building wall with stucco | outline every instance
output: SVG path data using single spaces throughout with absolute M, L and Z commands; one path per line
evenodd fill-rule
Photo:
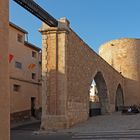
M 28 33 L 20 27 L 10 22 L 9 27 L 9 55 L 11 55 L 11 60 L 9 57 L 9 71 L 10 91 L 10 103 L 11 121 L 20 121 L 25 119 L 29 119 L 32 115 L 32 108 L 36 109 L 35 110 L 35 113 L 39 113 L 38 111 L 41 109 L 41 49 L 32 44 L 25 40 Z M 36 117 L 38 115 L 37 114 L 34 116 Z M 34 103 L 34 108 L 33 106 L 33 101 Z
M 10 102 L 9 85 L 9 77 L 8 58 L 9 38 L 9 5 L 9 1 L 7 0 L 0 0 L 0 78 L 1 82 L 0 87 L 0 140 L 9 140 L 10 138 Z

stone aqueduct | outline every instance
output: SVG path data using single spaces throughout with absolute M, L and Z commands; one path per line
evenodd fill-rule
M 111 49 L 109 46 L 111 45 L 105 44 L 102 49 L 105 52 L 101 51 L 102 58 L 91 49 L 69 26 L 69 22 L 65 19 L 60 19 L 58 28 L 50 27 L 44 24 L 40 30 L 42 34 L 42 88 L 43 86 L 42 95 L 42 118 L 41 129 L 54 129 L 67 128 L 77 123 L 87 120 L 89 116 L 89 90 L 92 80 L 94 79 L 96 83 L 101 103 L 101 110 L 102 114 L 114 112 L 116 106 L 122 105 L 122 101 L 120 104 L 120 93 L 124 92 L 123 93 L 124 99 L 124 105 L 129 105 L 135 103 L 135 98 L 138 106 L 140 99 L 140 97 L 138 93 L 140 81 L 139 67 L 140 65 L 138 59 L 140 55 L 139 54 L 138 46 L 140 45 L 140 41 L 138 40 L 125 39 L 120 41 L 115 41 L 115 45 Z M 2 84 L 0 86 L 0 125 L 0 139 L 5 140 L 10 140 L 10 120 L 9 116 L 10 112 L 10 99 L 8 73 L 8 52 L 9 22 L 9 4 L 8 6 L 9 0 L 0 0 L 0 10 L 1 8 L 0 17 L 0 53 L 3 54 L 2 59 L 0 62 L 0 76 Z M 114 59 L 108 60 L 109 58 L 107 54 Z M 123 51 L 122 55 L 119 51 L 117 50 L 121 50 Z M 132 98 L 131 99 L 132 92 L 134 92 Z M 113 48 L 116 50 L 114 54 Z M 114 44 L 114 43 L 110 42 L 109 44 Z M 121 66 L 122 71 L 119 70 Z M 130 55 L 131 59 L 128 59 Z M 118 53 L 120 55 L 115 55 Z
M 93 79 L 95 80 L 99 94 L 99 96 L 101 103 L 101 110 L 102 114 L 113 112 L 115 109 L 115 105 L 116 95 L 118 88 L 123 89 L 124 84 L 124 80 L 123 76 L 112 67 L 103 59 L 97 54 L 69 27 L 69 22 L 65 19 L 60 19 L 59 23 L 60 23 L 59 27 L 55 28 L 56 27 L 50 27 L 44 24 L 40 30 L 42 34 L 42 53 L 43 51 L 42 57 L 43 57 L 42 61 L 43 69 L 43 106 L 42 123 L 41 127 L 44 129 L 52 128 L 50 129 L 57 129 L 69 127 L 79 122 L 87 120 L 89 116 L 89 90 Z

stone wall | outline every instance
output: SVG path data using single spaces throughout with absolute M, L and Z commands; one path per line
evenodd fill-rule
M 8 48 L 9 42 L 8 44 L 9 36 L 9 29 L 8 31 L 9 25 L 9 3 L 8 5 L 9 1 L 7 0 L 0 0 L 0 82 L 1 80 L 0 89 L 0 140 L 9 140 L 10 138 L 10 107 L 9 88 L 9 84 L 8 77 L 9 79 L 8 68 Z
M 10 115 L 10 119 L 11 123 L 24 121 L 27 120 L 29 120 L 31 115 L 31 110 L 27 110 L 19 112 L 15 112 L 11 114 Z
M 78 122 L 88 119 L 89 115 L 89 91 L 91 83 L 97 72 L 101 72 L 102 73 L 104 78 L 107 85 L 109 105 L 108 108 L 108 112 L 110 112 L 114 111 L 115 103 L 116 89 L 119 83 L 123 86 L 123 77 L 117 72 L 109 65 L 97 54 L 73 31 L 71 30 L 68 35 L 67 46 L 67 57 L 66 61 L 67 73 L 67 112 L 69 120 L 69 124 L 70 126 Z
M 65 40 L 67 35 L 67 31 L 63 30 L 60 30 L 56 28 L 52 28 L 48 30 L 48 26 L 44 24 L 45 28 L 41 29 L 42 35 L 42 111 L 43 109 L 42 116 L 42 123 L 41 128 L 44 129 L 52 128 L 55 129 L 59 128 L 63 128 L 67 126 L 66 107 L 67 87 L 66 72 L 65 61 L 66 55 Z
M 122 39 L 118 39 L 110 41 L 104 44 L 100 47 L 100 55 L 113 67 L 125 77 L 125 86 L 124 84 L 125 96 L 124 101 L 126 106 L 132 105 L 137 104 L 135 105 L 140 105 L 140 97 L 139 93 L 140 89 L 140 70 L 139 72 L 140 60 L 140 39 L 126 38 L 120 38 Z
M 89 91 L 92 81 L 97 74 L 100 73 L 102 79 L 98 78 L 97 80 L 100 82 L 104 82 L 105 88 L 100 87 L 101 93 L 106 92 L 107 104 L 105 100 L 102 105 L 106 105 L 106 112 L 109 113 L 115 111 L 115 101 L 116 91 L 119 84 L 123 87 L 123 79 L 122 75 L 113 68 L 104 60 L 89 47 L 69 26 L 69 22 L 65 19 L 61 19 L 59 23 L 59 28 L 51 28 L 44 24 L 42 28 L 41 28 L 43 48 L 42 53 L 43 58 L 42 62 L 43 88 L 42 86 L 43 91 L 42 100 L 43 100 L 42 105 L 43 112 L 42 119 L 42 126 L 41 124 L 42 129 L 57 129 L 69 127 L 77 123 L 87 120 L 89 116 Z M 104 99 L 104 95 L 100 95 L 103 97 Z

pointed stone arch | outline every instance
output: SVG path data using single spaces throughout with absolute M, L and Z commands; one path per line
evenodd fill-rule
M 122 86 L 119 84 L 117 87 L 115 99 L 115 110 L 117 111 L 121 111 L 122 107 L 124 106 L 124 102 L 123 91 Z
M 102 73 L 99 71 L 99 73 L 98 71 L 94 77 L 94 81 L 95 81 L 98 92 L 98 95 L 100 103 L 101 110 L 101 114 L 105 114 L 109 112 L 108 108 L 109 104 L 108 97 L 108 92 L 106 82 L 104 78 Z

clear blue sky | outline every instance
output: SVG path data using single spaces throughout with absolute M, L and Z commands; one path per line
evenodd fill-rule
M 65 17 L 69 20 L 71 24 L 71 28 L 88 44 L 91 48 L 97 52 L 100 45 L 110 40 L 125 37 L 136 38 L 140 38 L 140 0 L 34 0 L 54 17 L 57 19 L 62 18 L 60 17 Z M 11 21 L 29 32 L 29 41 L 34 44 L 35 44 L 39 47 L 41 47 L 41 35 L 38 31 L 38 30 L 41 26 L 42 22 L 18 5 L 12 0 L 10 0 L 10 21 Z

